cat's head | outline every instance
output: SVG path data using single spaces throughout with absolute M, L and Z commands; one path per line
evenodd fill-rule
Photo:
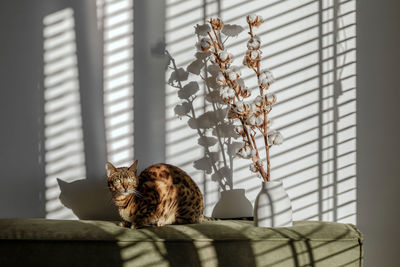
M 106 173 L 108 182 L 108 186 L 110 190 L 114 195 L 118 193 L 124 195 L 136 194 L 137 193 L 136 189 L 139 183 L 137 173 L 137 168 L 138 162 L 137 160 L 129 167 L 122 167 L 118 168 L 114 167 L 114 165 L 107 161 L 105 168 L 106 168 Z

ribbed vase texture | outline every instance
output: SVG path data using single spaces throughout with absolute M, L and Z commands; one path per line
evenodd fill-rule
M 254 225 L 261 227 L 288 227 L 292 226 L 292 208 L 290 199 L 288 195 L 283 187 L 282 182 L 278 181 L 272 181 L 270 182 L 262 182 L 261 189 L 256 198 L 254 206 Z

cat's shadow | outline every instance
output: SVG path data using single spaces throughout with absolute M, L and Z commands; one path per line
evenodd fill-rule
M 121 220 L 117 209 L 113 203 L 111 198 L 111 194 L 108 189 L 106 180 L 100 179 L 84 179 L 71 182 L 67 182 L 57 178 L 58 185 L 61 191 L 59 198 L 62 204 L 66 207 L 72 210 L 72 211 L 79 219 L 86 220 Z

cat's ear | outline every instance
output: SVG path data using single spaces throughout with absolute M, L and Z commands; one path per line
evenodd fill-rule
M 117 172 L 117 170 L 114 166 L 114 165 L 109 162 L 107 162 L 105 166 L 106 172 L 107 177 L 110 177 L 113 173 Z
M 129 167 L 129 171 L 133 171 L 135 174 L 137 172 L 138 160 L 137 160 Z

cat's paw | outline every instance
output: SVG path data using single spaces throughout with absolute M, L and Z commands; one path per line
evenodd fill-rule
M 167 223 L 158 221 L 156 225 L 157 227 L 161 227 L 167 225 L 165 224 Z
M 133 224 L 129 227 L 132 229 L 138 229 L 141 228 L 137 225 Z

